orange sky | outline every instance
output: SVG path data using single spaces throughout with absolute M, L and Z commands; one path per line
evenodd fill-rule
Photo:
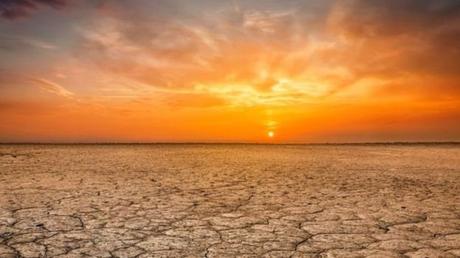
M 460 6 L 456 0 L 426 1 L 275 1 L 173 0 L 99 1 L 32 0 L 18 1 L 13 0 L 0 7 L 0 142 L 278 142 L 282 143 L 321 142 L 432 141 L 460 141 Z M 274 132 L 274 138 L 268 137 L 268 132 Z

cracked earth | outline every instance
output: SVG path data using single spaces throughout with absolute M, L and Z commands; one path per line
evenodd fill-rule
M 460 145 L 455 145 L 267 146 L 259 145 L 0 145 L 0 257 L 460 257 Z

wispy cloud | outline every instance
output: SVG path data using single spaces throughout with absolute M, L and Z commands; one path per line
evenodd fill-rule
M 57 46 L 56 45 L 49 42 L 29 37 L 13 36 L 9 36 L 1 35 L 0 38 L 0 49 L 4 49 L 8 50 L 17 49 L 22 50 L 25 48 L 35 48 L 48 50 L 52 50 L 57 48 Z
M 33 81 L 37 83 L 40 87 L 42 89 L 50 93 L 60 96 L 68 98 L 72 98 L 74 95 L 74 93 L 68 90 L 62 86 L 58 84 L 48 80 L 40 78 L 33 79 Z
M 289 17 L 293 12 L 289 11 L 271 12 L 267 11 L 263 12 L 259 11 L 249 11 L 244 14 L 244 19 L 243 24 L 244 28 L 255 31 L 259 31 L 265 33 L 274 33 L 281 30 L 280 26 L 286 27 L 284 26 L 288 24 L 282 24 L 284 23 L 289 23 L 290 20 Z
M 29 16 L 32 12 L 36 11 L 41 8 L 46 6 L 51 7 L 55 9 L 59 9 L 65 7 L 69 1 L 65 0 L 2 0 L 0 3 L 0 17 L 12 20 Z

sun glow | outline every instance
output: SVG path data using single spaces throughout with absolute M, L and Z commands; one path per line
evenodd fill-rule
M 269 138 L 273 138 L 275 135 L 273 131 L 269 131 L 267 134 Z

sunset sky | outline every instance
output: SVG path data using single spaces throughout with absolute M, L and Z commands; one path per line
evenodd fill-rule
M 420 141 L 460 141 L 460 0 L 359 1 L 295 0 L 98 0 L 0 0 L 0 142 L 273 142 L 288 143 L 333 142 Z

